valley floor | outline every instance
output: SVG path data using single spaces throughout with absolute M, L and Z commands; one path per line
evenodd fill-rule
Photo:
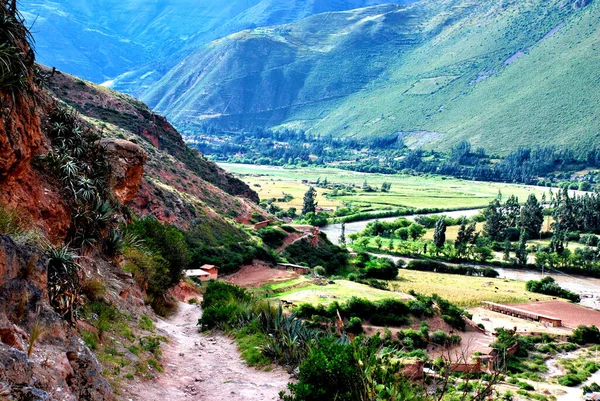
M 185 400 L 220 401 L 229 400 L 252 401 L 265 401 L 278 400 L 280 391 L 285 390 L 290 376 L 279 368 L 268 371 L 260 371 L 247 366 L 240 357 L 237 345 L 229 338 L 221 334 L 206 335 L 198 332 L 197 322 L 202 312 L 200 306 L 180 303 L 178 313 L 167 320 L 158 322 L 157 327 L 167 333 L 170 342 L 163 346 L 163 363 L 165 371 L 152 381 L 133 385 L 124 390 L 126 400 L 139 401 L 176 401 Z

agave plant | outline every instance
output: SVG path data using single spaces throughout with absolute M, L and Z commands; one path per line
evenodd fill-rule
M 59 247 L 49 246 L 46 252 L 48 259 L 47 281 L 48 294 L 51 306 L 62 317 L 71 322 L 75 319 L 75 309 L 79 302 L 79 289 L 80 267 L 77 261 L 78 256 L 73 253 L 67 244 Z
M 0 88 L 10 89 L 14 99 L 16 94 L 25 88 L 30 71 L 34 61 L 32 54 L 25 54 L 21 48 L 22 42 L 27 42 L 31 46 L 33 42 L 33 38 L 23 23 L 23 19 L 21 15 L 10 7 L 4 2 L 0 7 Z

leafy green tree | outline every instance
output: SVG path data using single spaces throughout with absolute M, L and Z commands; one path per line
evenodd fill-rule
M 528 239 L 537 238 L 541 230 L 544 218 L 542 205 L 538 201 L 535 195 L 531 194 L 525 204 L 521 209 L 519 225 L 521 229 L 525 231 Z
M 515 195 L 511 195 L 506 201 L 504 205 L 504 209 L 503 211 L 505 218 L 505 227 L 517 227 L 519 223 L 519 217 L 521 208 L 518 199 Z
M 437 221 L 434 232 L 434 245 L 436 246 L 436 250 L 438 250 L 438 251 L 443 248 L 446 240 L 446 226 L 445 219 L 442 217 Z
M 526 235 L 524 231 L 522 231 L 521 234 L 520 238 L 519 245 L 516 250 L 516 253 L 517 259 L 520 265 L 524 266 L 527 264 L 528 258 L 528 253 L 526 241 Z
M 502 207 L 500 201 L 500 196 L 499 196 L 491 202 L 484 210 L 483 213 L 485 218 L 484 231 L 485 235 L 493 241 L 500 241 L 504 240 L 506 227 L 505 223 L 505 219 L 502 212 Z
M 377 236 L 374 241 L 376 246 L 377 246 L 378 249 L 381 249 L 382 247 L 382 240 L 380 236 Z
M 479 235 L 476 231 L 476 224 L 477 223 L 473 222 L 467 226 L 466 223 L 466 219 L 462 220 L 459 232 L 455 241 L 455 248 L 458 256 L 461 257 L 467 256 L 476 244 L 478 239 Z
M 303 199 L 303 203 L 302 214 L 305 215 L 309 213 L 315 213 L 316 211 L 317 204 L 316 200 L 317 192 L 314 187 L 311 186 L 307 192 L 305 194 Z
M 408 231 L 410 236 L 413 240 L 416 240 L 424 235 L 426 231 L 424 227 L 418 224 L 413 223 L 408 227 Z

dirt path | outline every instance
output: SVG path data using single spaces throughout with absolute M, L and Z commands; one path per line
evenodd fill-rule
M 256 370 L 247 366 L 241 359 L 236 344 L 223 335 L 206 335 L 199 333 L 196 324 L 202 312 L 199 306 L 180 303 L 178 313 L 168 320 L 157 323 L 157 327 L 165 331 L 171 339 L 163 348 L 165 372 L 151 382 L 141 383 L 128 389 L 129 396 L 124 399 L 139 401 L 178 401 L 182 400 L 195 401 L 270 401 L 279 399 L 278 393 L 286 388 L 290 376 L 279 368 L 268 372 Z

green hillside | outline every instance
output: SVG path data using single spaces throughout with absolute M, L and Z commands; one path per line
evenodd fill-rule
M 207 45 L 187 58 L 144 94 L 143 98 L 160 112 L 166 113 L 181 129 L 195 131 L 210 126 L 223 130 L 243 130 L 255 126 L 304 128 L 316 133 L 351 136 L 368 136 L 401 132 L 410 146 L 448 147 L 463 138 L 492 151 L 504 153 L 521 145 L 564 145 L 579 149 L 590 148 L 600 134 L 598 126 L 600 95 L 600 78 L 597 67 L 600 63 L 600 6 L 597 1 L 542 0 L 478 2 L 462 0 L 417 2 L 411 6 L 385 5 L 350 11 L 318 15 L 287 25 L 243 31 Z

